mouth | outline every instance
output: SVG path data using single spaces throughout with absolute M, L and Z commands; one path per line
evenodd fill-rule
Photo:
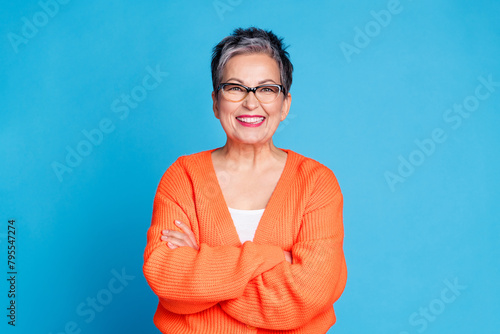
M 243 117 L 236 117 L 237 120 L 241 123 L 243 123 L 251 125 L 256 125 L 262 123 L 265 119 L 265 117 L 261 116 L 253 116 L 251 117 L 245 116 Z

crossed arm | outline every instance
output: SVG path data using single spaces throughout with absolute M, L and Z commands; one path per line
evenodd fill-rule
M 301 239 L 293 246 L 292 252 L 284 251 L 286 260 L 253 278 L 247 283 L 242 294 L 235 298 L 223 300 L 219 303 L 224 311 L 234 318 L 244 323 L 257 327 L 280 330 L 297 328 L 305 324 L 326 307 L 330 307 L 340 296 L 344 288 L 347 274 L 342 247 L 342 238 L 340 233 L 327 238 Z M 172 249 L 187 246 L 195 250 L 199 249 L 193 234 L 187 225 L 181 222 L 179 226 L 183 232 L 163 230 L 161 238 Z M 325 218 L 338 216 L 339 204 L 332 203 L 305 216 L 305 223 L 320 213 Z M 312 225 L 304 228 L 313 229 Z M 312 231 L 304 231 L 304 235 Z M 331 233 L 339 233 L 338 230 Z
M 167 242 L 168 248 L 175 249 L 182 246 L 188 246 L 198 251 L 199 247 L 195 238 L 195 235 L 187 225 L 178 220 L 175 220 L 176 225 L 180 227 L 183 232 L 172 230 L 167 230 L 169 229 L 162 230 L 161 240 Z M 286 261 L 292 264 L 292 253 L 288 251 L 283 251 L 285 256 Z
M 347 272 L 342 247 L 343 237 L 342 214 L 342 197 L 340 190 L 325 204 L 311 208 L 303 217 L 297 239 L 290 252 L 283 251 L 279 246 L 258 244 L 246 241 L 242 246 L 220 246 L 212 247 L 203 243 L 198 245 L 188 218 L 178 205 L 159 196 L 153 212 L 153 224 L 148 233 L 148 246 L 145 253 L 144 273 L 152 289 L 158 296 L 164 308 L 178 314 L 187 314 L 200 312 L 217 304 L 229 315 L 237 320 L 256 327 L 280 330 L 297 328 L 307 323 L 335 302 L 340 296 L 345 286 Z M 173 224 L 176 219 L 181 224 Z
M 247 283 L 252 279 L 282 262 L 286 262 L 283 251 L 280 247 L 273 245 L 261 245 L 249 242 L 239 247 L 227 245 L 213 246 L 203 243 L 195 246 L 189 238 L 183 237 L 183 244 L 188 243 L 194 247 L 185 247 L 177 246 L 175 250 L 170 248 L 167 241 L 162 240 L 162 230 L 169 230 L 172 235 L 175 230 L 178 237 L 182 232 L 176 230 L 181 228 L 173 222 L 177 219 L 184 223 L 184 229 L 189 228 L 192 236 L 192 231 L 196 226 L 190 226 L 191 222 L 184 210 L 178 205 L 176 200 L 170 199 L 157 192 L 154 204 L 152 223 L 148 231 L 148 240 L 144 254 L 143 272 L 148 283 L 153 291 L 158 296 L 163 307 L 171 312 L 179 314 L 197 313 L 213 306 L 223 300 L 236 298 L 242 294 Z
M 279 246 L 264 245 L 248 242 L 239 247 L 231 246 L 220 246 L 212 247 L 203 243 L 198 245 L 189 219 L 176 202 L 157 194 L 153 214 L 153 223 L 148 233 L 148 245 L 145 252 L 145 263 L 143 268 L 147 281 L 160 299 L 160 303 L 169 311 L 180 314 L 197 313 L 218 304 L 228 315 L 242 322 L 256 327 L 272 329 L 292 329 L 304 325 L 334 303 L 340 296 L 344 288 L 347 275 L 343 251 L 342 196 L 335 181 L 330 183 L 328 178 L 318 190 L 318 197 L 324 198 L 324 192 L 330 192 L 328 199 L 310 206 L 303 217 L 297 239 L 290 252 L 283 251 Z M 173 224 L 176 219 L 181 224 Z

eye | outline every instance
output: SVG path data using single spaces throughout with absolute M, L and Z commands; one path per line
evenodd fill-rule
M 279 88 L 275 86 L 264 86 L 260 88 L 259 87 L 259 91 L 263 93 L 277 93 L 279 90 Z
M 226 85 L 224 89 L 227 91 L 234 92 L 241 92 L 243 91 L 242 87 L 241 87 L 237 85 Z

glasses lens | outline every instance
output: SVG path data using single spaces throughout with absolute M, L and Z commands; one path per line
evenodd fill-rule
M 226 98 L 231 101 L 235 101 L 236 102 L 241 100 L 246 97 L 247 92 L 244 88 L 236 84 L 229 84 L 227 85 L 226 85 L 222 88 L 225 99 Z
M 262 86 L 257 89 L 256 92 L 256 96 L 259 101 L 264 103 L 268 103 L 272 102 L 277 98 L 280 93 L 280 88 L 279 86 L 265 85 L 267 86 Z

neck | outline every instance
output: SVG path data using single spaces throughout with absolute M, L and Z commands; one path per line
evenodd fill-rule
M 245 144 L 235 143 L 228 140 L 222 148 L 218 149 L 220 157 L 222 158 L 230 169 L 236 171 L 259 171 L 264 170 L 272 166 L 286 158 L 286 153 L 275 146 L 271 140 L 267 143 L 263 145 Z

